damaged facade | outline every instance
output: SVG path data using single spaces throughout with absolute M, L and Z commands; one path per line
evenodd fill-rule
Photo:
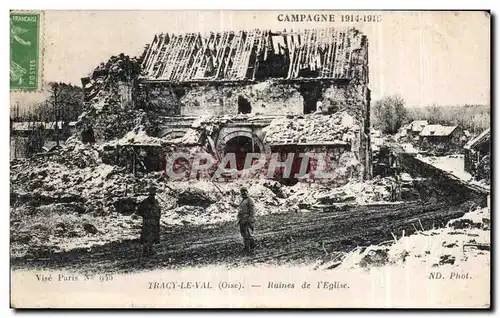
M 124 81 L 117 90 L 121 104 L 130 105 L 154 118 L 156 125 L 155 137 L 161 138 L 178 150 L 197 146 L 219 158 L 228 152 L 235 152 L 237 156 L 250 152 L 259 152 L 267 154 L 274 152 L 328 152 L 334 162 L 332 170 L 342 171 L 351 166 L 344 174 L 347 179 L 367 179 L 371 177 L 370 122 L 370 91 L 368 87 L 368 42 L 366 37 L 355 29 L 328 29 L 275 32 L 260 30 L 212 33 L 205 36 L 198 33 L 156 35 L 143 54 L 141 76 L 129 82 Z

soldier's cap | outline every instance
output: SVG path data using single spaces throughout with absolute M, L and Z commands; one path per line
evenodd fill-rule
M 247 192 L 248 194 L 248 189 L 245 187 L 241 187 L 240 190 L 240 192 Z

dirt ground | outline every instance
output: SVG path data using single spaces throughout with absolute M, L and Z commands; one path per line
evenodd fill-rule
M 261 216 L 257 220 L 256 229 L 257 249 L 254 255 L 246 256 L 241 253 L 242 243 L 235 222 L 226 222 L 209 225 L 187 225 L 162 228 L 161 243 L 156 246 L 156 255 L 149 258 L 141 258 L 141 246 L 137 240 L 129 240 L 88 248 L 56 253 L 52 252 L 39 252 L 11 259 L 12 269 L 30 268 L 74 270 L 80 272 L 132 272 L 163 268 L 197 267 L 215 265 L 231 267 L 266 264 L 293 266 L 294 265 L 311 265 L 321 259 L 329 258 L 335 252 L 347 252 L 358 246 L 376 244 L 393 238 L 391 232 L 399 234 L 404 230 L 410 235 L 415 229 L 414 225 L 420 221 L 425 229 L 444 226 L 448 220 L 462 216 L 468 209 L 467 204 L 451 204 L 442 199 L 436 202 L 409 202 L 390 205 L 357 206 L 344 209 L 324 209 L 320 211 L 288 212 Z

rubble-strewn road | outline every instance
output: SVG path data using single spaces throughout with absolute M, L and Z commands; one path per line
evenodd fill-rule
M 141 246 L 135 241 L 127 241 L 112 243 L 87 250 L 75 250 L 68 252 L 29 256 L 11 259 L 12 268 L 71 269 L 85 272 L 108 271 L 125 272 L 158 268 L 175 268 L 189 266 L 221 265 L 230 267 L 246 265 L 254 263 L 279 264 L 311 264 L 334 251 L 347 251 L 358 245 L 376 244 L 392 238 L 391 232 L 400 237 L 403 229 L 409 234 L 415 230 L 414 225 L 420 229 L 419 219 L 424 228 L 441 227 L 450 219 L 460 217 L 468 210 L 466 204 L 459 206 L 442 201 L 423 205 L 419 202 L 380 206 L 358 206 L 344 211 L 280 213 L 262 216 L 257 221 L 256 233 L 259 246 L 254 256 L 243 256 L 240 252 L 242 246 L 237 227 L 234 223 L 228 222 L 207 226 L 187 226 L 162 229 L 162 241 L 156 248 L 157 254 L 149 259 L 140 258 Z

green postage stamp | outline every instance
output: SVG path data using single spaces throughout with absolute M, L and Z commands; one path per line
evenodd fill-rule
M 40 20 L 41 16 L 40 13 L 22 12 L 10 12 L 10 89 L 31 91 L 40 88 L 40 74 L 41 70 L 40 63 Z

